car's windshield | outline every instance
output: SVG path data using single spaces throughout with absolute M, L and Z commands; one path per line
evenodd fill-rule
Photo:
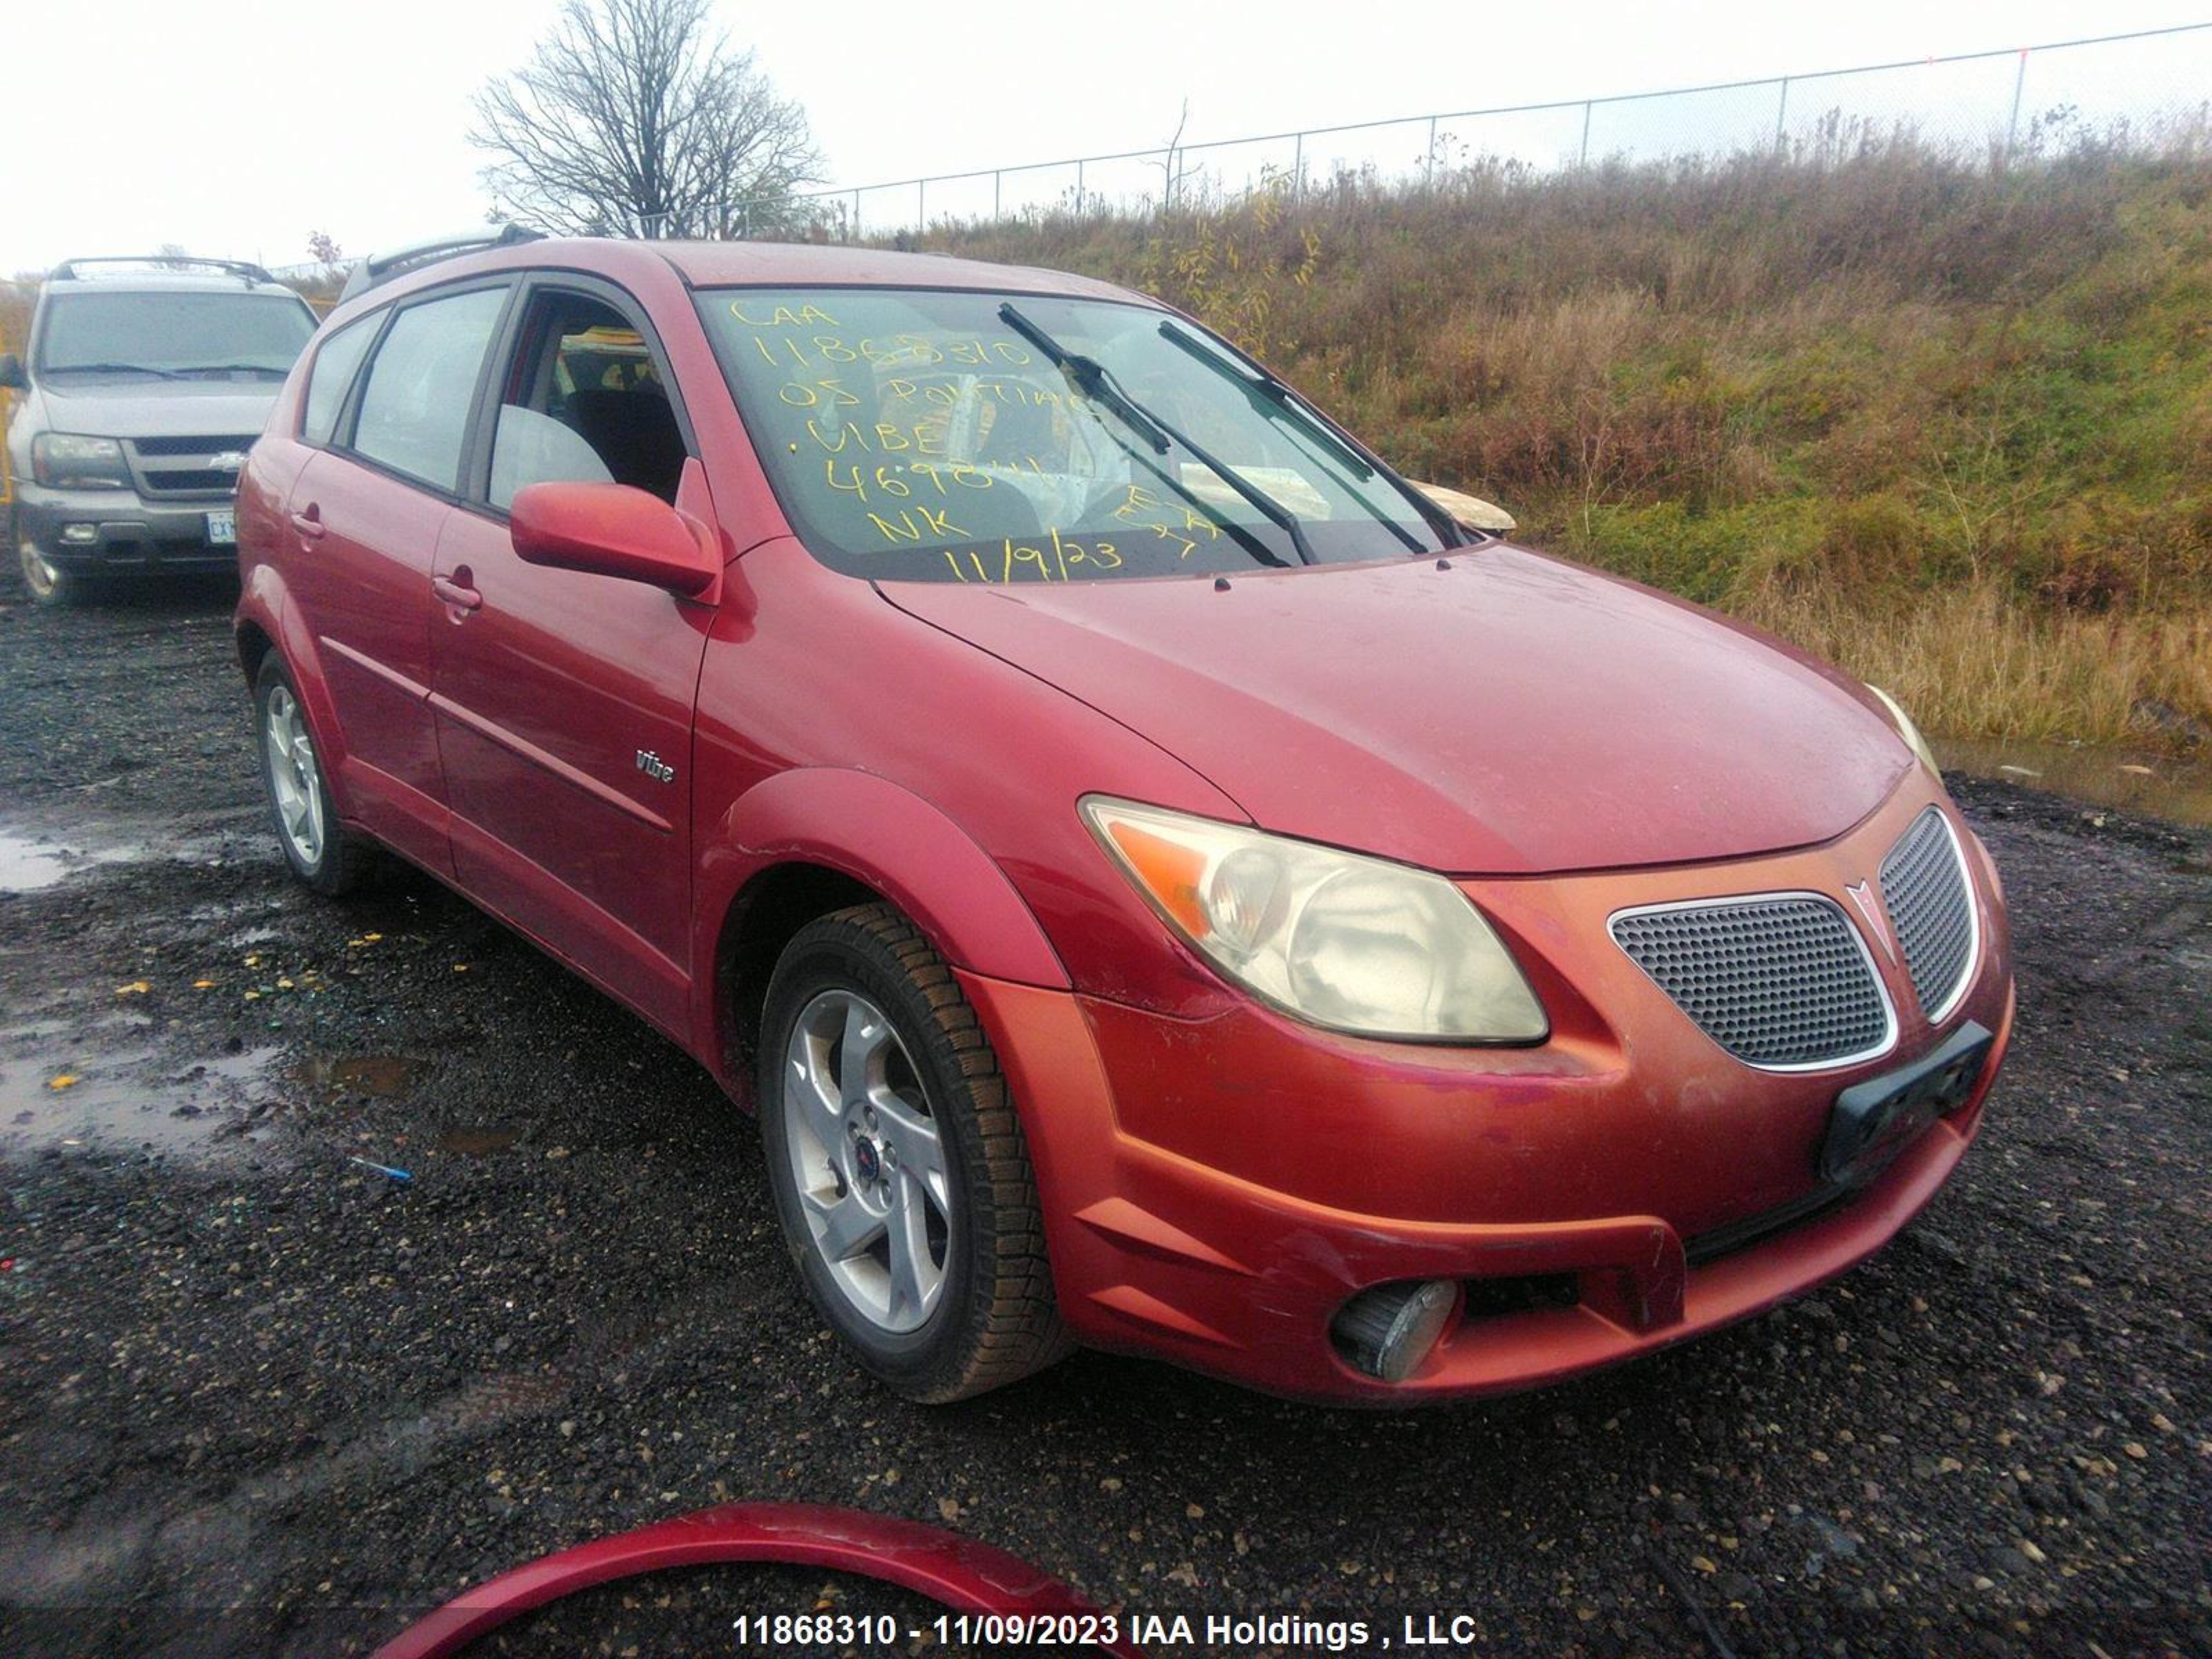
M 1101 301 L 894 289 L 778 290 L 705 291 L 700 309 L 787 515 L 811 550 L 837 570 L 869 578 L 1001 583 L 1245 571 L 1263 566 L 1382 558 L 1437 550 L 1442 541 L 1413 500 L 1303 411 L 1269 391 L 1218 343 L 1153 307 Z
M 82 292 L 51 295 L 41 323 L 38 368 L 46 374 L 139 371 L 164 375 L 230 373 L 281 375 L 289 371 L 313 331 L 313 317 L 300 301 L 286 294 L 140 291 L 133 292 Z

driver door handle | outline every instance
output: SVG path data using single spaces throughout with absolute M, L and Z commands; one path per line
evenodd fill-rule
M 466 612 L 478 610 L 483 602 L 479 590 L 442 576 L 434 578 L 431 585 L 436 598 L 454 611 Z
M 320 539 L 327 532 L 320 518 L 319 506 L 311 504 L 304 512 L 295 512 L 290 514 L 290 522 L 295 532 L 304 540 Z

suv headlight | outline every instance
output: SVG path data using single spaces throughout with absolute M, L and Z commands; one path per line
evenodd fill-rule
M 1547 1016 L 1509 952 L 1484 918 L 1451 882 L 1431 872 L 1206 819 L 1102 797 L 1087 797 L 1080 810 L 1103 846 L 1163 920 L 1231 980 L 1301 1021 L 1368 1036 L 1502 1043 L 1540 1042 L 1548 1033 Z
M 48 432 L 33 435 L 31 447 L 33 475 L 39 484 L 57 488 L 119 489 L 130 487 L 130 475 L 120 443 L 113 439 Z
M 1895 699 L 1880 688 L 1869 684 L 1868 688 L 1887 710 L 1900 735 L 1929 774 L 1940 776 L 1940 769 L 1932 753 L 1915 724 Z

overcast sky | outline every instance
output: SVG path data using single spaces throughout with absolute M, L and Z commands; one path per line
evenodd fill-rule
M 1738 0 L 1714 3 L 1538 5 L 1387 0 L 1204 4 L 1201 0 L 966 0 L 957 7 L 854 0 L 763 5 L 722 0 L 724 23 L 810 115 L 835 181 L 844 185 L 1161 143 L 1189 97 L 1191 140 L 1502 103 L 1589 95 L 2027 44 L 2212 19 L 2212 0 L 1873 0 L 1820 7 Z M 353 253 L 482 220 L 481 156 L 467 143 L 472 91 L 526 58 L 559 0 L 379 0 L 369 6 L 236 0 L 218 5 L 166 0 L 15 0 L 3 29 L 6 191 L 0 193 L 0 273 L 42 267 L 71 253 L 140 252 L 173 241 L 197 253 L 301 261 L 310 232 L 325 229 Z

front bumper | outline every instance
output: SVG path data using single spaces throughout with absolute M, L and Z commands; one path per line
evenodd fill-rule
M 1182 1021 L 1083 996 L 963 976 L 1024 1112 L 1064 1318 L 1084 1342 L 1155 1355 L 1278 1394 L 1386 1405 L 1526 1389 L 1643 1354 L 1764 1310 L 1842 1272 L 1877 1249 L 1931 1199 L 1971 1142 L 2011 1034 L 2009 948 L 1994 871 L 1977 841 L 1966 837 L 1983 940 L 1968 991 L 1937 1029 L 1918 1018 L 1904 979 L 1892 983 L 1902 1027 L 1892 1049 L 1853 1066 L 1788 1075 L 1753 1070 L 1721 1052 L 1611 945 L 1602 919 L 1627 902 L 1808 888 L 1837 896 L 1864 876 L 1936 791 L 1912 786 L 1850 834 L 1820 849 L 1723 866 L 1486 884 L 1471 890 L 1514 942 L 1554 1018 L 1549 1042 L 1520 1051 L 1436 1048 L 1339 1038 L 1250 1006 L 1206 1022 Z M 1845 1194 L 1820 1188 L 1815 1162 L 1836 1095 L 1928 1052 L 1971 1019 L 1996 1036 L 1971 1097 L 1920 1135 L 1869 1186 Z M 1404 1383 L 1386 1384 L 1347 1364 L 1328 1333 L 1345 1302 L 1374 1285 L 1434 1278 L 1462 1285 L 1465 1298 L 1433 1353 Z
M 157 568 L 180 572 L 237 568 L 235 543 L 210 543 L 208 535 L 208 514 L 233 511 L 232 498 L 222 496 L 153 502 L 128 489 L 77 490 L 52 489 L 17 479 L 15 533 L 58 569 L 74 574 Z M 64 532 L 70 526 L 90 526 L 91 540 L 65 540 Z

